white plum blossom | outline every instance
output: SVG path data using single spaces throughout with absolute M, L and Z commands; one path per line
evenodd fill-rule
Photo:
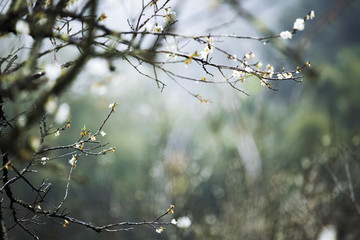
M 280 80 L 284 79 L 288 79 L 293 78 L 293 77 L 292 73 L 288 72 L 281 72 L 283 73 L 278 73 L 277 76 L 278 79 Z
M 177 59 L 178 55 L 177 54 L 177 49 L 176 45 L 170 45 L 172 46 L 168 46 L 168 50 L 172 53 L 167 54 L 166 57 L 169 58 Z
M 171 222 L 171 224 L 176 225 L 177 225 L 177 221 L 174 219 L 172 219 Z
M 81 149 L 83 144 L 83 141 L 77 143 L 76 142 L 75 147 Z
M 164 17 L 164 22 L 171 23 L 175 22 L 176 18 L 176 13 L 174 12 L 167 12 Z
M 165 228 L 164 229 L 161 225 L 160 227 L 156 229 L 156 232 L 160 234 L 163 232 L 164 232 Z
M 293 28 L 293 29 L 300 30 L 298 31 L 303 31 L 305 27 L 305 23 L 304 19 L 299 18 L 298 17 L 294 23 Z
M 306 17 L 307 20 L 311 19 L 309 20 L 311 20 L 315 18 L 315 13 L 313 9 Z
M 200 51 L 201 58 L 206 59 L 206 58 L 208 54 L 208 52 L 204 51 Z
M 264 78 L 261 82 L 261 86 L 267 86 L 267 82 L 269 82 L 265 79 Z
M 103 138 L 106 134 L 106 132 L 102 131 L 100 133 L 102 137 L 103 135 Z
M 263 65 L 264 64 L 260 61 L 255 64 L 255 65 L 257 69 L 260 69 Z
M 209 44 L 208 43 L 204 49 L 204 51 L 206 51 L 210 53 L 213 53 L 213 49 L 214 49 L 212 45 Z
M 233 70 L 232 75 L 236 80 L 240 80 L 244 78 L 245 76 L 243 72 L 235 70 Z
M 46 164 L 49 159 L 48 157 L 42 157 L 41 160 L 41 164 L 44 165 Z
M 205 39 L 209 44 L 213 44 L 214 43 L 214 39 L 211 37 L 206 37 Z
M 71 159 L 68 161 L 70 165 L 74 166 L 76 164 L 77 158 L 77 157 L 73 155 Z
M 274 67 L 270 64 L 269 63 L 266 67 L 265 73 L 266 72 L 268 77 L 271 78 L 272 78 L 272 77 L 274 73 Z
M 209 44 L 207 44 L 203 51 L 200 51 L 200 54 L 202 58 L 206 58 L 209 53 L 213 53 L 213 47 Z
M 190 227 L 192 222 L 191 221 L 189 218 L 190 217 L 185 216 L 183 217 L 178 218 L 177 222 L 177 226 L 180 228 L 186 228 Z
M 289 79 L 293 77 L 292 73 L 286 72 L 287 73 L 283 73 L 283 76 L 287 79 Z
M 17 21 L 15 28 L 17 33 L 24 34 L 29 34 L 30 32 L 29 24 L 26 22 L 22 20 L 18 20 L 20 21 Z
M 313 9 L 310 13 L 310 19 L 314 19 L 315 17 L 315 13 Z
M 163 27 L 157 23 L 156 22 L 155 28 L 154 26 L 153 32 L 158 32 L 159 33 L 163 31 Z
M 203 51 L 200 51 L 200 54 L 203 59 L 205 59 L 209 53 L 213 53 L 214 46 L 213 48 L 214 39 L 210 37 L 206 37 L 205 39 L 207 42 L 206 46 Z
M 280 34 L 280 36 L 281 38 L 286 40 L 287 39 L 292 39 L 292 33 L 289 31 L 282 31 Z
M 255 54 L 252 52 L 245 54 L 245 57 L 250 60 L 254 58 L 255 58 Z
M 234 61 L 237 61 L 237 55 L 232 55 L 228 57 Z
M 246 66 L 244 70 L 249 73 L 253 72 L 254 71 L 251 67 L 247 66 Z
M 60 131 L 58 129 L 55 133 L 55 137 L 61 136 L 60 135 Z

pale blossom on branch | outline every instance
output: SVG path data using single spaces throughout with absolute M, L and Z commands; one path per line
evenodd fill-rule
M 77 157 L 73 155 L 71 159 L 68 161 L 70 165 L 75 166 L 77 159 Z
M 274 67 L 270 64 L 269 63 L 266 67 L 266 71 L 265 69 L 266 74 L 269 78 L 273 78 L 272 77 L 274 73 Z
M 168 9 L 166 9 L 166 13 L 164 17 L 164 22 L 170 23 L 174 23 L 176 19 L 176 13 L 172 11 L 170 13 Z
M 284 77 L 287 79 L 293 78 L 293 77 L 292 73 L 286 72 L 287 73 L 283 73 Z
M 280 34 L 280 36 L 281 38 L 286 40 L 287 39 L 292 39 L 292 33 L 289 31 L 282 31 Z
M 157 234 L 158 233 L 160 234 L 166 229 L 164 228 L 163 228 L 162 226 L 156 229 Z
M 245 54 L 245 57 L 250 60 L 254 58 L 255 58 L 256 55 L 252 52 Z
M 154 32 L 158 32 L 159 33 L 163 31 L 163 27 L 157 23 L 156 24 L 153 30 Z
M 233 76 L 236 80 L 240 80 L 244 79 L 245 76 L 243 72 L 235 70 L 233 70 L 232 74 L 232 78 Z
M 299 18 L 298 17 L 294 23 L 293 28 L 293 29 L 300 30 L 298 31 L 303 31 L 305 27 L 305 23 L 304 19 Z
M 315 18 L 315 13 L 313 9 L 306 17 L 307 20 L 311 19 L 309 20 L 311 20 Z
M 42 157 L 41 160 L 41 164 L 44 165 L 46 164 L 49 159 L 48 157 Z
M 55 137 L 61 136 L 60 135 L 60 131 L 58 129 L 55 133 Z

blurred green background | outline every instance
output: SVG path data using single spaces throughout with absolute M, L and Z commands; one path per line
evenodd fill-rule
M 239 35 L 261 36 L 266 31 L 265 26 L 277 33 L 290 28 L 297 17 L 303 18 L 310 10 L 315 10 L 316 18 L 306 23 L 305 31 L 297 33 L 292 40 L 279 40 L 265 45 L 252 41 L 235 42 L 227 48 L 240 56 L 252 50 L 263 63 L 272 63 L 277 70 L 284 65 L 291 69 L 301 64 L 297 61 L 312 61 L 312 71 L 303 72 L 304 78 L 301 84 L 290 82 L 279 84 L 276 92 L 247 82 L 244 87 L 250 96 L 236 92 L 228 86 L 202 84 L 185 86 L 212 100 L 212 104 L 202 104 L 171 81 L 161 94 L 155 83 L 138 75 L 135 70 L 121 62 L 117 63 L 117 72 L 103 79 L 94 74 L 83 73 L 70 91 L 60 98 L 58 102 L 67 102 L 71 108 L 71 131 L 65 131 L 50 144 L 67 144 L 77 140 L 82 126 L 95 130 L 102 122 L 109 111 L 108 106 L 110 102 L 120 102 L 104 130 L 108 133 L 102 140 L 117 148 L 115 153 L 96 158 L 82 156 L 74 173 L 66 206 L 71 215 L 99 225 L 114 222 L 151 220 L 162 214 L 171 204 L 175 205 L 175 216 L 166 216 L 164 220 L 187 216 L 193 221 L 189 228 L 181 229 L 171 225 L 161 235 L 147 225 L 128 232 L 98 234 L 79 226 L 70 225 L 65 229 L 50 223 L 39 232 L 40 238 L 47 239 L 280 239 L 360 239 L 359 221 L 360 213 L 357 208 L 360 203 L 359 153 L 360 137 L 360 1 L 294 0 L 286 2 L 277 0 L 255 1 L 213 0 L 196 4 L 190 1 L 177 1 L 173 10 L 177 11 L 179 30 L 195 31 L 217 25 L 218 19 L 226 21 L 237 15 L 236 20 L 217 28 L 213 32 L 230 33 L 237 31 Z M 49 202 L 62 199 L 68 172 L 67 158 L 63 162 L 45 164 L 43 176 L 52 179 L 53 189 L 49 196 Z M 106 20 L 111 24 L 112 11 L 104 2 L 103 10 L 110 17 Z M 255 20 L 245 13 L 252 14 L 259 19 Z M 199 24 L 189 25 L 195 18 Z M 292 56 L 286 48 L 292 48 Z M 185 71 L 181 67 L 173 71 Z

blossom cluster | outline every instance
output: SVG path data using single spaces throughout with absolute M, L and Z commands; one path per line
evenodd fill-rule
M 206 37 L 206 45 L 203 51 L 200 51 L 200 54 L 203 59 L 206 59 L 209 53 L 213 53 L 214 46 L 213 48 L 214 41 L 213 38 L 209 37 Z
M 260 80 L 260 84 L 271 89 L 272 85 L 268 82 L 271 80 L 295 80 L 299 77 L 293 75 L 294 73 L 298 74 L 303 67 L 297 67 L 297 71 L 285 71 L 284 69 L 280 72 L 275 72 L 274 66 L 270 64 L 266 65 L 265 69 L 262 69 L 263 64 L 260 60 L 255 63 L 247 62 L 255 59 L 256 55 L 252 52 L 251 52 L 244 55 L 243 59 L 235 59 L 235 61 L 240 61 L 241 65 L 232 70 L 232 73 L 230 79 L 232 78 L 236 81 L 233 82 L 244 82 L 247 77 L 253 76 L 257 76 Z M 305 66 L 310 68 L 310 62 L 307 62 Z M 234 57 L 227 57 L 234 60 Z M 225 79 L 228 80 L 228 78 Z
M 280 37 L 283 39 L 292 39 L 293 35 L 296 31 L 303 31 L 305 28 L 305 23 L 307 20 L 311 20 L 315 18 L 315 13 L 312 9 L 312 11 L 308 13 L 306 17 L 304 19 L 300 18 L 297 18 L 294 23 L 292 32 L 291 32 L 287 30 L 280 33 Z
M 165 25 L 172 24 L 176 22 L 176 12 L 172 11 L 170 11 L 170 8 L 165 8 L 165 13 L 163 17 L 163 23 L 164 21 Z M 145 26 L 146 31 L 156 33 L 161 33 L 164 31 L 164 27 L 158 22 L 155 22 L 155 25 L 152 24 L 148 22 Z

